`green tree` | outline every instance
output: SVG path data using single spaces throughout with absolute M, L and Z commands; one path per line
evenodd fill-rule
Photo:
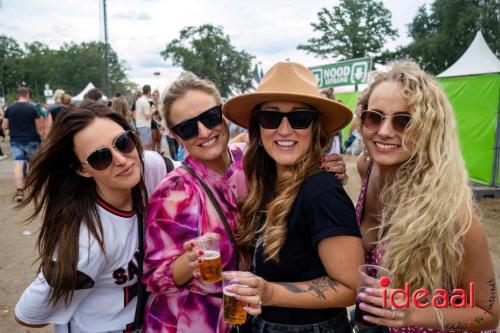
M 77 93 L 86 86 L 88 82 L 92 82 L 98 87 L 104 90 L 104 77 L 103 72 L 104 64 L 104 43 L 100 42 L 88 42 L 79 44 L 72 43 L 64 45 L 57 53 L 58 62 L 56 75 L 54 77 L 54 83 L 58 86 L 73 93 Z M 130 85 L 126 74 L 127 66 L 125 62 L 121 60 L 113 49 L 108 47 L 108 64 L 109 76 L 112 92 L 116 91 L 127 92 Z
M 92 42 L 77 44 L 73 43 L 65 44 L 59 49 L 52 49 L 40 42 L 26 43 L 21 47 L 16 40 L 0 34 L 0 96 L 7 96 L 7 103 L 13 102 L 16 88 L 24 83 L 32 89 L 36 100 L 43 101 L 45 84 L 49 84 L 53 89 L 61 88 L 72 94 L 78 94 L 89 82 L 93 82 L 97 87 L 104 87 L 103 64 L 104 44 L 100 42 Z M 109 73 L 112 91 L 128 92 L 132 84 L 128 79 L 126 74 L 127 66 L 125 62 L 119 59 L 118 55 L 110 48 L 108 53 Z
M 320 37 L 308 39 L 308 43 L 299 45 L 298 49 L 303 50 L 316 56 L 323 58 L 331 57 L 332 58 L 350 59 L 368 56 L 377 56 L 384 46 L 387 38 L 395 39 L 398 35 L 396 30 L 392 28 L 390 11 L 386 8 L 381 1 L 373 0 L 341 0 L 338 6 L 335 6 L 330 10 L 323 8 L 318 12 L 318 22 L 310 23 L 314 31 L 321 33 Z
M 425 5 L 419 8 L 416 15 L 408 26 L 408 34 L 413 40 L 410 44 L 401 49 L 405 55 L 416 60 L 422 68 L 434 74 L 438 74 L 453 64 L 466 50 L 474 38 L 477 31 L 481 30 L 485 39 L 494 53 L 500 57 L 500 3 L 496 0 L 435 0 L 430 7 L 429 13 Z
M 24 53 L 20 45 L 13 39 L 4 35 L 0 35 L 0 96 L 7 96 L 21 84 L 22 80 L 19 74 L 20 68 L 20 63 Z M 8 101 L 10 102 L 13 98 L 9 96 Z
M 214 82 L 220 91 L 222 96 L 226 97 L 232 94 L 245 92 L 252 87 L 252 80 L 253 76 L 252 67 L 252 62 L 253 56 L 243 50 L 238 52 L 232 44 L 229 37 L 223 33 L 223 29 L 209 24 L 207 24 L 197 27 L 189 26 L 180 31 L 179 38 L 172 40 L 160 54 L 165 60 L 171 59 L 174 65 L 180 66 L 185 70 L 190 71 L 201 77 L 206 78 Z

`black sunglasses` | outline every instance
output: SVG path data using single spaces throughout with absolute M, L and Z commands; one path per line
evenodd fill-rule
M 88 156 L 85 162 L 80 162 L 83 164 L 89 164 L 93 168 L 97 170 L 103 170 L 107 168 L 111 165 L 112 161 L 112 153 L 111 148 L 115 148 L 119 152 L 123 154 L 131 153 L 135 149 L 137 145 L 135 134 L 130 130 L 129 130 L 122 133 L 115 138 L 111 147 L 106 147 L 100 148 L 95 151 Z
M 280 125 L 284 117 L 286 117 L 290 125 L 294 129 L 306 129 L 311 125 L 312 121 L 316 119 L 318 115 L 318 111 L 313 109 L 309 109 L 307 110 L 296 110 L 289 112 L 284 112 L 268 110 L 259 110 L 255 111 L 255 115 L 261 127 L 267 129 L 277 129 Z
M 361 123 L 363 127 L 369 130 L 374 131 L 378 130 L 382 123 L 385 118 L 392 118 L 392 126 L 394 130 L 400 133 L 403 133 L 411 120 L 411 115 L 406 113 L 397 114 L 389 116 L 376 111 L 366 110 L 361 113 Z
M 188 140 L 198 135 L 198 121 L 202 123 L 206 128 L 211 129 L 221 124 L 223 120 L 222 114 L 222 110 L 221 105 L 217 105 L 205 111 L 197 116 L 184 121 L 176 125 L 171 127 L 171 130 L 181 138 L 184 140 Z

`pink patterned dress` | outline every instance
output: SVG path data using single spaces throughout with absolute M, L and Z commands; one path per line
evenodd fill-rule
M 373 165 L 373 161 L 370 162 L 365 179 L 362 185 L 356 207 L 356 219 L 359 226 L 362 221 L 364 210 L 364 204 L 366 197 L 367 190 L 369 177 Z M 389 328 L 391 333 L 440 333 L 451 332 L 451 331 L 432 329 L 422 327 L 408 326 L 409 327 L 397 328 Z M 371 250 L 365 252 L 365 261 L 367 264 L 380 265 L 382 258 L 383 254 L 381 250 L 377 245 Z M 484 333 L 496 333 L 496 330 L 486 330 L 480 332 Z
M 228 332 L 231 327 L 222 321 L 222 290 L 221 283 L 205 285 L 197 279 L 193 279 L 182 287 L 177 287 L 174 283 L 172 275 L 172 265 L 176 258 L 184 252 L 183 243 L 207 232 L 214 232 L 221 235 L 220 246 L 223 270 L 237 270 L 236 254 L 222 222 L 200 183 L 185 169 L 177 168 L 166 176 L 149 199 L 146 227 L 144 275 L 143 281 L 150 293 L 145 314 L 145 322 L 143 328 L 145 332 Z M 238 224 L 238 210 L 237 201 L 247 195 L 247 188 L 242 166 L 244 145 L 238 144 L 229 146 L 232 162 L 224 175 L 216 173 L 194 158 L 189 156 L 184 160 L 210 188 L 220 205 L 232 229 Z

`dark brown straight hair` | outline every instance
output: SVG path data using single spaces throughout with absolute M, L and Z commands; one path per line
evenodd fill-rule
M 77 285 L 77 265 L 79 256 L 89 254 L 79 252 L 80 225 L 84 223 L 91 237 L 96 239 L 104 255 L 105 251 L 102 226 L 95 201 L 96 195 L 96 184 L 93 178 L 82 177 L 75 172 L 82 166 L 74 151 L 74 136 L 98 118 L 110 119 L 118 124 L 125 130 L 131 130 L 130 125 L 122 116 L 101 104 L 90 104 L 84 109 L 69 110 L 61 114 L 57 118 L 45 144 L 32 161 L 24 189 L 27 193 L 25 201 L 18 205 L 18 209 L 34 203 L 34 211 L 25 221 L 32 222 L 37 216 L 42 215 L 42 224 L 37 241 L 37 247 L 44 276 L 50 276 L 51 293 L 49 302 L 58 303 L 62 298 L 68 304 Z M 139 139 L 137 141 L 137 149 L 141 162 L 141 178 L 139 183 L 131 189 L 132 195 L 133 207 L 138 217 L 145 212 L 147 193 L 143 178 L 143 163 L 142 156 L 143 150 Z

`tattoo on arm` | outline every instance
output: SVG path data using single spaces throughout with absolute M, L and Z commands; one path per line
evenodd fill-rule
M 496 282 L 494 278 L 486 282 L 490 288 L 490 294 L 489 298 L 487 302 L 486 309 L 488 310 L 492 310 L 495 304 L 496 298 Z
M 325 276 L 325 277 L 318 278 L 310 281 L 298 283 L 285 282 L 277 283 L 277 284 L 282 286 L 292 293 L 308 293 L 321 299 L 326 300 L 325 291 L 329 289 L 336 290 L 338 283 L 334 279 Z
M 467 325 L 461 322 L 457 322 L 459 323 L 451 323 L 446 325 L 445 328 L 446 329 L 452 331 L 458 330 L 463 331 L 467 329 Z

